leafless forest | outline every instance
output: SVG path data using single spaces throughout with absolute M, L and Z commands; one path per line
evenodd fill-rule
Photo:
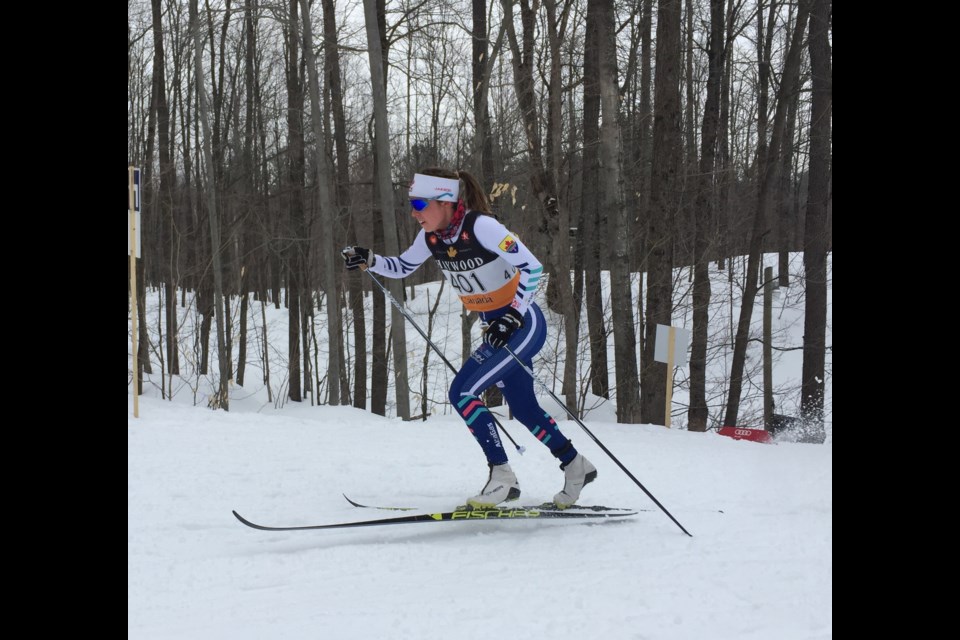
M 832 248 L 832 2 L 759 0 L 254 0 L 128 0 L 128 164 L 142 168 L 142 255 L 137 262 L 138 297 L 159 291 L 165 316 L 151 339 L 141 314 L 138 377 L 161 366 L 168 375 L 180 374 L 179 311 L 191 296 L 202 320 L 196 337 L 201 373 L 215 375 L 220 390 L 214 405 L 228 410 L 227 383 L 243 386 L 248 358 L 260 357 L 247 325 L 265 302 L 289 313 L 288 400 L 353 405 L 385 414 L 389 387 L 397 416 L 415 418 L 408 385 L 407 341 L 421 340 L 366 276 L 344 271 L 338 250 L 356 243 L 390 256 L 400 253 L 418 232 L 406 201 L 408 181 L 416 170 L 435 165 L 470 171 L 489 191 L 495 214 L 539 255 L 548 275 L 538 300 L 562 320 L 564 355 L 555 371 L 568 407 L 581 412 L 584 390 L 616 401 L 618 422 L 664 424 L 666 365 L 653 360 L 655 326 L 676 321 L 678 292 L 692 318 L 690 364 L 683 377 L 691 398 L 684 422 L 691 431 L 738 424 L 745 386 L 765 386 L 751 363 L 771 341 L 749 330 L 754 310 L 769 287 L 787 288 L 804 299 L 803 370 L 798 415 L 807 441 L 823 441 L 825 368 L 833 366 L 827 334 L 828 258 Z M 733 284 L 735 260 L 746 265 L 735 284 L 742 300 L 734 331 L 719 347 L 728 366 L 720 390 L 704 373 L 719 349 L 709 331 L 713 274 L 727 271 Z M 416 294 L 412 287 L 441 277 L 430 263 L 389 290 L 400 301 Z M 764 254 L 780 254 L 779 268 L 761 269 Z M 803 253 L 803 269 L 787 269 L 790 252 Z M 776 426 L 773 401 L 764 408 L 763 424 Z M 601 272 L 609 272 L 609 297 L 601 297 Z M 326 333 L 318 352 L 316 326 Z M 463 316 L 465 333 L 477 319 Z M 372 295 L 372 315 L 361 303 Z

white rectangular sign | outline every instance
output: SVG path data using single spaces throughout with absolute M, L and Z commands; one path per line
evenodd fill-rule
M 682 328 L 657 324 L 657 329 L 655 343 L 655 361 L 660 362 L 667 363 L 669 354 L 669 341 L 671 329 L 673 330 L 674 337 L 673 352 L 673 364 L 678 367 L 686 365 L 688 361 L 688 350 L 690 335 L 690 331 Z
M 141 247 L 140 192 L 140 169 L 134 169 L 134 219 L 135 231 L 136 253 L 136 257 L 142 257 Z M 128 230 L 127 234 L 128 246 L 128 256 L 130 255 L 131 249 L 130 245 L 129 214 L 129 193 L 128 195 Z

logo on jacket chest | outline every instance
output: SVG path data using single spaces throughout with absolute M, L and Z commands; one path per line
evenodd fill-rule
M 437 256 L 437 262 L 440 269 L 444 271 L 460 272 L 473 270 L 482 267 L 486 262 L 483 256 L 473 256 L 472 252 L 460 250 L 459 252 L 455 251 L 451 254 L 448 250 L 449 259 L 444 259 Z

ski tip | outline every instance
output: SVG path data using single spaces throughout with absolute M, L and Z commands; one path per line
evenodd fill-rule
M 344 494 L 342 494 L 343 496 L 352 506 L 360 508 L 384 510 L 391 511 L 409 511 L 418 510 L 414 507 L 406 507 L 384 506 L 371 506 L 358 503 L 352 500 Z
M 273 527 L 268 527 L 254 523 L 241 516 L 237 511 L 233 510 L 232 512 L 235 517 L 243 524 L 251 528 L 266 531 L 279 530 Z

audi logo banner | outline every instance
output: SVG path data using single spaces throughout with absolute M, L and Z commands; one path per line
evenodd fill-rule
M 738 440 L 743 439 L 756 442 L 769 443 L 773 443 L 771 435 L 766 430 L 760 429 L 753 429 L 741 427 L 724 426 L 717 432 L 721 435 L 730 437 Z

